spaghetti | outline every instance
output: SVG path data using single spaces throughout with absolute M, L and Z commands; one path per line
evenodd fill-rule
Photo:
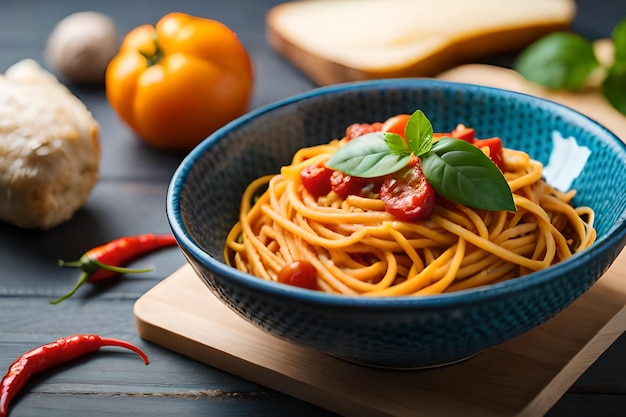
M 593 227 L 594 213 L 589 207 L 574 208 L 570 203 L 576 191 L 560 192 L 542 180 L 542 165 L 523 151 L 502 148 L 503 174 L 511 189 L 517 211 L 494 211 L 474 209 L 438 197 L 428 218 L 418 221 L 403 221 L 388 213 L 378 194 L 340 196 L 333 191 L 314 197 L 302 184 L 300 173 L 308 165 L 325 163 L 348 139 L 342 138 L 326 144 L 302 149 L 296 152 L 290 165 L 282 167 L 280 174 L 261 177 L 249 185 L 242 198 L 239 220 L 227 237 L 225 253 L 228 262 L 237 269 L 264 279 L 276 281 L 281 270 L 294 262 L 306 261 L 315 267 L 317 290 L 348 295 L 380 296 L 429 295 L 472 288 L 518 277 L 549 267 L 590 246 L 597 236 Z

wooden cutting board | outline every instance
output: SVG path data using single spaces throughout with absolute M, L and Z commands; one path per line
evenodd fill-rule
M 136 302 L 134 310 L 138 332 L 141 337 L 173 351 L 246 379 L 317 405 L 345 416 L 432 417 L 499 417 L 518 416 L 537 417 L 545 414 L 578 378 L 617 338 L 626 328 L 626 252 L 623 252 L 612 267 L 595 286 L 557 316 L 541 326 L 501 345 L 484 351 L 469 360 L 446 367 L 416 371 L 389 371 L 356 365 L 308 349 L 297 347 L 268 335 L 240 318 L 213 296 L 187 264 L 144 295 Z
M 517 2 L 504 2 L 500 0 L 440 0 L 435 2 L 428 0 L 315 0 L 283 2 L 274 6 L 266 15 L 266 37 L 269 45 L 319 86 L 360 80 L 417 76 L 433 76 L 444 70 L 463 63 L 474 62 L 493 55 L 519 51 L 544 35 L 569 28 L 576 13 L 576 2 L 571 0 L 528 0 Z
M 468 417 L 537 417 L 545 414 L 580 376 L 626 329 L 626 250 L 601 279 L 586 293 L 554 318 L 533 330 L 503 344 L 486 350 L 468 360 L 451 366 L 419 371 L 390 371 L 356 365 L 276 339 L 244 321 L 214 297 L 187 264 L 136 301 L 134 312 L 139 335 L 145 339 L 209 365 L 346 416 L 429 417 L 449 417 L 461 415 Z M 542 96 L 571 106 L 603 123 L 622 138 L 626 138 L 626 118 L 615 111 L 597 94 L 576 95 L 546 92 L 526 83 L 510 70 L 482 65 L 468 65 L 442 74 L 441 78 L 506 88 Z
M 583 92 L 551 91 L 528 81 L 517 72 L 513 70 L 495 66 L 480 64 L 471 64 L 457 67 L 441 74 L 436 78 L 452 81 L 476 84 L 511 90 L 520 92 L 540 97 L 563 104 L 594 119 L 606 127 L 626 142 L 626 117 L 610 106 L 604 97 L 600 95 L 597 89 L 589 89 Z

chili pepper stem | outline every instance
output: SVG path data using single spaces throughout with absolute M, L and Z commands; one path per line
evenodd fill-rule
M 89 279 L 89 274 L 84 272 L 83 272 L 74 287 L 67 293 L 63 295 L 57 299 L 49 302 L 51 303 L 49 304 L 57 304 L 70 297 Z
M 82 262 L 81 260 L 71 261 L 65 261 L 60 259 L 57 261 L 57 265 L 63 267 L 80 267 L 82 266 Z
M 91 259 L 90 261 L 103 269 L 122 274 L 125 273 L 143 273 L 152 271 L 154 268 L 135 269 L 120 267 L 105 264 L 96 260 Z M 67 293 L 57 299 L 49 302 L 52 304 L 57 304 L 70 297 L 75 294 L 78 289 L 89 280 L 91 274 L 87 272 L 83 272 L 73 288 Z M 71 261 L 67 262 L 59 259 L 58 265 L 72 267 L 84 265 L 82 261 Z
M 89 263 L 93 264 L 102 269 L 122 274 L 127 273 L 144 273 L 153 271 L 153 268 L 149 268 L 137 269 L 122 267 L 106 264 L 95 259 L 89 259 Z M 67 262 L 59 260 L 59 266 L 67 266 L 71 267 L 76 266 L 84 266 L 84 262 L 78 261 Z
M 134 269 L 123 267 L 127 263 L 140 256 L 165 247 L 178 245 L 175 237 L 171 234 L 144 234 L 133 236 L 125 236 L 93 248 L 86 252 L 77 261 L 70 261 L 58 260 L 58 265 L 62 267 L 73 267 L 80 268 L 82 274 L 74 287 L 70 292 L 56 300 L 52 301 L 51 304 L 56 304 L 73 295 L 81 285 L 87 282 L 96 282 L 129 273 L 142 273 L 152 271 L 154 268 Z

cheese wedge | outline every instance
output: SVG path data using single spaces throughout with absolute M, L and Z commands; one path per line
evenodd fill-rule
M 456 65 L 471 62 L 489 55 L 517 51 L 547 33 L 568 28 L 576 13 L 576 3 L 572 0 L 300 0 L 280 4 L 271 9 L 266 16 L 267 39 L 271 46 L 290 61 L 319 86 L 342 82 L 381 78 L 433 76 Z

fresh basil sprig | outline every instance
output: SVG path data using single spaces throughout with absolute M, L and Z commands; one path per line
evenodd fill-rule
M 617 110 L 626 115 L 626 24 L 626 17 L 614 28 L 612 36 L 614 47 L 614 60 L 612 65 L 608 71 L 607 76 L 602 85 L 602 90 L 604 95 L 612 105 Z
M 442 138 L 432 146 L 432 150 L 422 155 L 422 170 L 425 176 L 437 193 L 458 203 L 471 207 L 489 210 L 516 210 L 511 190 L 500 170 L 479 148 L 463 140 L 451 138 Z
M 412 157 L 420 157 L 422 162 L 422 170 L 426 178 L 438 194 L 448 199 L 470 207 L 489 210 L 516 210 L 511 190 L 502 173 L 494 163 L 478 148 L 462 140 L 451 138 L 442 138 L 433 143 L 433 126 L 421 110 L 417 110 L 410 116 L 405 129 L 406 142 L 399 134 L 384 132 L 374 132 L 353 139 L 337 150 L 326 164 L 329 168 L 340 171 L 348 175 L 367 178 L 378 177 L 396 172 L 408 165 Z
M 575 91 L 585 87 L 593 74 L 599 71 L 603 72 L 604 76 L 601 87 L 602 93 L 612 106 L 626 116 L 626 97 L 624 93 L 626 85 L 626 17 L 617 24 L 612 33 L 612 38 L 614 46 L 614 55 L 612 64 L 607 68 L 603 68 L 594 51 L 593 43 L 578 35 L 568 32 L 555 32 L 541 38 L 522 51 L 512 67 L 523 76 L 530 81 L 550 89 L 559 89 Z

